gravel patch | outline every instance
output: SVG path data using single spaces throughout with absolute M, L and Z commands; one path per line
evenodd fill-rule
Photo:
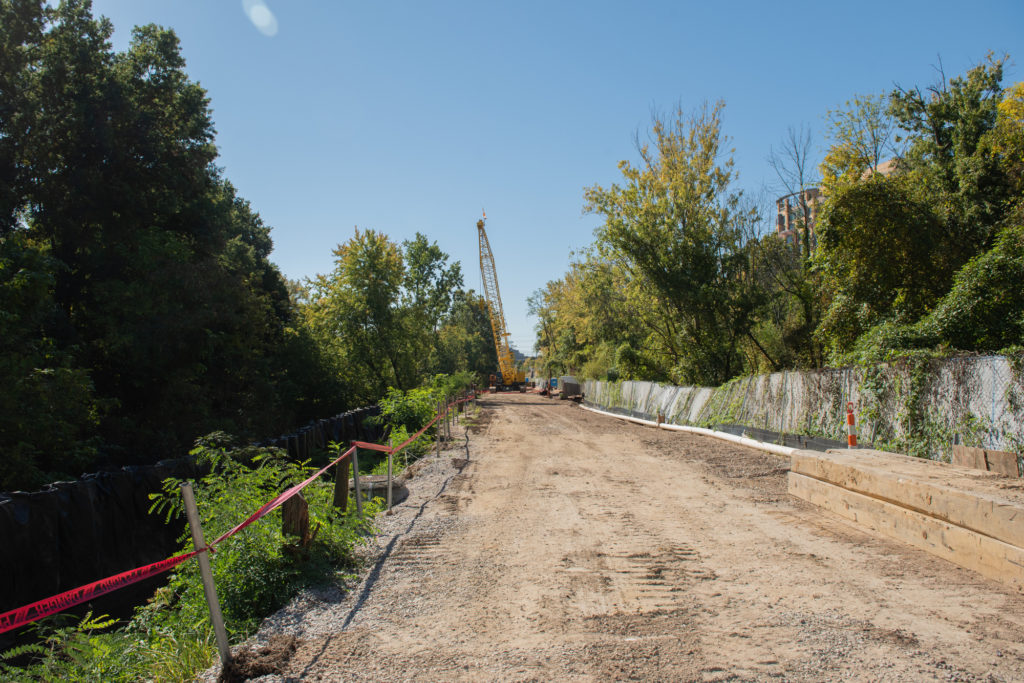
M 359 575 L 340 576 L 337 582 L 309 588 L 299 593 L 284 607 L 265 619 L 257 633 L 232 649 L 233 657 L 249 662 L 258 657 L 266 669 L 284 665 L 295 647 L 279 648 L 280 637 L 287 636 L 290 643 L 339 633 L 353 626 L 375 627 L 381 613 L 415 612 L 415 606 L 397 604 L 365 612 L 361 609 L 374 592 L 374 588 L 383 573 L 388 571 L 387 561 L 398 547 L 409 540 L 446 534 L 462 523 L 458 516 L 424 516 L 427 506 L 442 497 L 451 487 L 452 481 L 470 464 L 468 447 L 462 444 L 460 438 L 441 451 L 440 458 L 433 452 L 410 465 L 400 477 L 409 490 L 408 498 L 374 520 L 378 531 L 356 550 Z M 262 683 L 280 683 L 287 680 L 275 672 L 253 678 L 222 675 L 220 663 L 199 675 L 196 681 L 250 680 Z M 286 659 L 273 663 L 267 653 L 277 653 Z M 460 428 L 454 433 L 466 435 Z M 401 598 L 392 594 L 389 599 Z

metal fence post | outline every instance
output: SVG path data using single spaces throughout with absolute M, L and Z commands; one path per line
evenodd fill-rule
M 354 496 L 356 504 L 357 516 L 362 517 L 362 499 L 359 475 L 358 452 L 358 447 L 353 447 L 353 454 L 352 452 L 353 462 Z
M 209 561 L 209 551 L 197 554 L 205 595 L 209 609 L 222 665 L 226 667 L 231 662 L 231 653 L 225 627 L 216 592 Z M 195 549 L 200 551 L 206 548 L 192 487 L 190 482 L 182 482 L 181 490 L 187 517 L 190 527 Z
M 440 459 L 441 447 L 441 434 L 440 415 L 441 417 L 440 401 L 436 405 L 438 421 L 435 422 L 435 435 L 436 457 Z
M 387 514 L 391 514 L 392 502 L 392 465 L 393 455 L 392 450 L 389 449 L 387 455 L 388 461 L 387 484 Z

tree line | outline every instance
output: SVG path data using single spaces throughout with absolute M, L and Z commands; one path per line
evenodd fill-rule
M 215 133 L 207 93 L 188 77 L 175 32 L 153 25 L 136 27 L 125 52 L 112 50 L 110 21 L 93 16 L 89 0 L 65 0 L 54 8 L 42 0 L 0 0 L 0 490 L 34 487 L 101 467 L 144 463 L 185 453 L 197 436 L 219 429 L 247 437 L 274 435 L 305 421 L 376 401 L 390 385 L 408 390 L 438 372 L 491 371 L 496 362 L 481 297 L 463 289 L 460 267 L 422 234 L 400 246 L 374 231 L 359 231 L 337 250 L 335 271 L 306 283 L 288 282 L 271 260 L 270 228 L 216 166 Z
M 948 78 L 941 72 L 936 84 L 853 98 L 843 107 L 827 114 L 828 142 L 821 164 L 813 164 L 814 142 L 807 127 L 791 128 L 769 159 L 791 201 L 790 217 L 795 239 L 783 240 L 774 231 L 775 197 L 752 197 L 737 189 L 732 153 L 722 129 L 722 102 L 654 117 L 646 139 L 637 141 L 638 161 L 621 161 L 619 182 L 585 189 L 585 210 L 602 219 L 592 244 L 574 257 L 565 275 L 533 293 L 528 304 L 537 319 L 537 344 L 546 370 L 554 375 L 569 371 L 591 378 L 652 380 L 678 384 L 717 385 L 743 374 L 886 360 L 903 354 L 1008 351 L 1024 344 L 1024 96 L 1024 83 L 1002 87 L 1004 59 L 990 56 L 965 74 Z

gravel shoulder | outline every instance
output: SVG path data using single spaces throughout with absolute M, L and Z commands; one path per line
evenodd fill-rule
M 788 461 L 708 437 L 650 429 L 580 410 L 577 406 L 532 395 L 503 394 L 484 397 L 479 414 L 440 459 L 429 457 L 413 467 L 409 498 L 380 520 L 380 532 L 365 550 L 365 568 L 357 581 L 306 592 L 268 620 L 253 641 L 236 649 L 245 662 L 265 662 L 263 681 L 546 681 L 550 680 L 793 681 L 852 680 L 877 681 L 1024 681 L 1024 597 L 976 574 L 862 529 L 786 494 Z

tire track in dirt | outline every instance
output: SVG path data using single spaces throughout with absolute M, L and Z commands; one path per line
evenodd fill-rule
M 787 496 L 784 460 L 704 437 L 648 429 L 582 411 L 572 405 L 528 395 L 487 396 L 476 425 L 469 428 L 468 463 L 419 509 L 396 509 L 410 519 L 375 576 L 336 607 L 351 614 L 342 630 L 305 631 L 280 680 L 476 681 L 621 680 L 1024 680 L 1024 599 L 981 577 L 855 527 Z

